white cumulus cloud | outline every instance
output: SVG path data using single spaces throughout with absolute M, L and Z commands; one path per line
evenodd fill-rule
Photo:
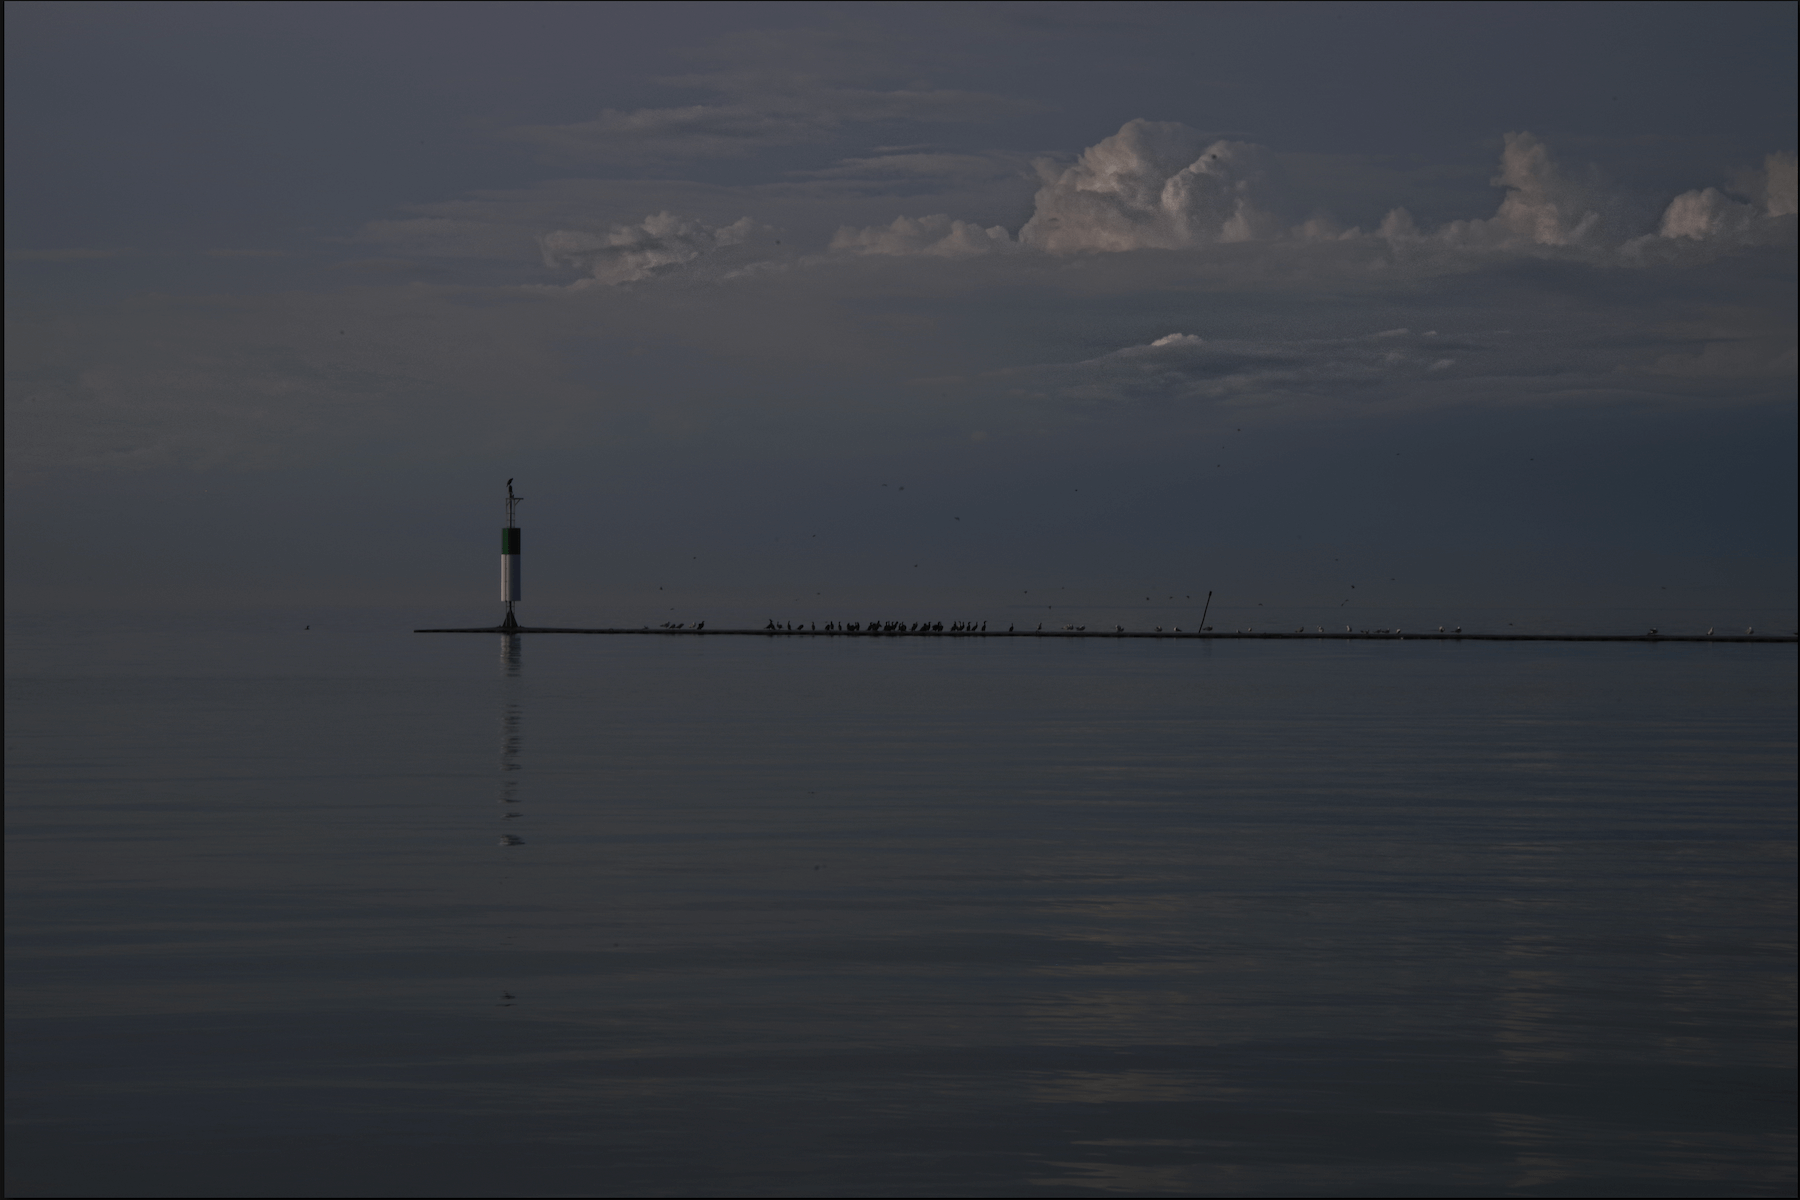
M 1761 170 L 1747 172 L 1735 190 L 1747 198 L 1740 201 L 1713 187 L 1686 192 L 1676 197 L 1664 213 L 1658 233 L 1664 238 L 1684 238 L 1698 241 L 1753 237 L 1768 231 L 1771 223 L 1796 214 L 1796 155 L 1789 153 L 1768 155 Z
M 1284 228 L 1275 213 L 1286 206 L 1287 188 L 1280 164 L 1269 150 L 1253 143 L 1218 140 L 1206 145 L 1200 133 L 1182 124 L 1140 120 L 1128 121 L 1119 132 L 1088 148 L 1076 163 L 1047 181 L 1036 197 L 1034 214 L 1020 231 L 1020 242 L 1054 253 L 1187 247 L 1222 242 L 1242 242 L 1280 235 Z
M 1605 213 L 1610 201 L 1597 179 L 1572 177 L 1553 159 L 1547 146 L 1531 133 L 1510 133 L 1505 136 L 1500 171 L 1491 182 L 1508 190 L 1497 213 L 1487 224 L 1491 230 L 1507 238 L 1544 245 L 1573 245 L 1599 239 L 1606 231 Z
M 1421 229 L 1406 208 L 1393 209 L 1384 219 L 1376 234 L 1395 245 L 1413 248 L 1477 250 L 1522 250 L 1541 247 L 1572 248 L 1616 246 L 1628 230 L 1625 198 L 1609 190 L 1594 171 L 1571 172 L 1557 162 L 1546 144 L 1528 131 L 1505 134 L 1499 171 L 1490 182 L 1506 191 L 1498 209 L 1491 218 L 1452 221 L 1432 229 Z

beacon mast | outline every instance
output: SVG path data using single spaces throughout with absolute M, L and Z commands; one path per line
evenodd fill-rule
M 521 597 L 520 536 L 521 532 L 516 523 L 516 508 L 523 498 L 514 496 L 511 479 L 507 480 L 506 523 L 502 530 L 501 569 L 501 598 L 505 606 L 505 615 L 501 628 L 510 630 L 519 627 L 512 607 Z

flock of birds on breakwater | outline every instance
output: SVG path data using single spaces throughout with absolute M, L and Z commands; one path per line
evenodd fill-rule
M 826 621 L 822 626 L 817 622 L 783 622 L 770 618 L 764 628 L 766 632 L 886 633 L 987 633 L 987 621 L 952 622 L 948 627 L 942 622 L 871 621 L 866 623 Z M 1214 632 L 1213 625 L 1186 631 L 1178 626 L 1169 629 L 1155 624 L 1149 631 L 1159 633 Z M 666 622 L 658 627 L 670 630 L 704 630 L 704 621 L 691 624 Z M 1361 629 L 1362 634 L 1399 635 L 1404 631 L 1397 629 Z M 1056 632 L 1087 632 L 1088 625 L 1064 624 Z M 1116 624 L 1112 632 L 1121 633 L 1129 632 L 1125 626 Z M 1044 632 L 1044 625 L 1040 622 L 1034 629 L 1026 632 Z M 1255 633 L 1252 627 L 1231 632 Z M 1306 634 L 1305 627 L 1294 629 L 1294 634 Z M 1015 626 L 1009 625 L 1007 633 L 1019 632 Z M 1345 625 L 1345 634 L 1359 632 Z M 1324 634 L 1324 626 L 1317 626 L 1316 633 Z M 1444 626 L 1438 626 L 1437 633 L 1447 632 Z M 1460 625 L 1452 631 L 1462 633 Z
M 861 634 L 988 633 L 987 621 L 952 622 L 948 627 L 942 622 L 871 621 L 866 623 L 828 621 L 822 626 L 815 622 L 780 622 L 770 618 L 765 627 L 765 632 L 813 632 Z M 1070 624 L 1059 627 L 1061 632 L 1087 632 L 1087 626 Z M 1034 630 L 1022 632 L 1045 632 L 1043 624 L 1039 623 Z M 677 624 L 666 624 L 663 628 L 676 629 L 684 627 Z M 1124 626 L 1116 625 L 1114 632 L 1127 632 Z M 1010 624 L 1006 633 L 1021 633 Z M 1154 632 L 1166 632 L 1162 626 L 1154 626 Z M 692 626 L 696 629 L 703 628 L 704 622 Z M 1177 626 L 1172 632 L 1184 632 Z M 1211 631 L 1213 627 L 1207 626 L 1206 631 Z
M 904 621 L 837 622 L 827 621 L 822 630 L 816 622 L 784 623 L 770 619 L 764 629 L 771 632 L 903 633 L 970 633 L 987 631 L 987 622 L 953 622 L 947 629 L 943 622 L 916 622 L 910 624 Z M 1016 632 L 1009 625 L 1008 632 Z
M 823 626 L 816 622 L 783 622 L 770 618 L 764 628 L 766 632 L 886 633 L 987 633 L 987 621 L 952 622 L 948 627 L 942 622 L 871 621 L 866 623 L 826 621 Z M 1344 634 L 1402 635 L 1403 629 L 1366 629 L 1358 631 L 1345 625 Z M 1160 625 L 1153 625 L 1150 633 L 1215 632 L 1212 625 L 1186 632 L 1179 626 L 1168 629 Z M 677 630 L 689 628 L 701 631 L 706 623 L 687 624 L 666 622 L 658 628 Z M 1087 632 L 1088 625 L 1064 624 L 1057 632 Z M 1129 632 L 1125 626 L 1116 624 L 1112 633 Z M 1254 627 L 1231 631 L 1237 633 L 1255 633 Z M 1044 632 L 1044 626 L 1040 622 L 1034 629 L 1026 632 Z M 1303 626 L 1291 632 L 1302 635 L 1307 632 Z M 1447 633 L 1445 626 L 1437 626 L 1436 633 Z M 1007 633 L 1019 632 L 1015 626 L 1009 625 Z M 1325 634 L 1324 626 L 1317 626 L 1316 633 Z M 1452 632 L 1460 634 L 1463 630 L 1459 625 Z

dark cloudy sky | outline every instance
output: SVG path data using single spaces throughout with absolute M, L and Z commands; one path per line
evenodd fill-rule
M 991 604 L 1038 588 L 1101 601 L 1206 590 L 1288 604 L 1461 602 L 1634 606 L 1735 596 L 1792 611 L 1795 555 L 1795 6 L 1772 4 L 13 4 L 6 6 L 9 575 L 15 605 L 394 603 L 492 609 L 497 496 L 509 475 L 527 497 L 528 599 L 567 619 L 774 606 L 855 620 L 884 596 Z

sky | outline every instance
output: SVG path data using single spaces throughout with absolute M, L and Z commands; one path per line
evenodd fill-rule
M 1040 602 L 1164 621 L 1198 594 L 1380 623 L 1423 610 L 1669 611 L 1671 621 L 1795 610 L 1796 8 L 1790 4 L 338 4 L 9 3 L 6 7 L 8 601 L 14 610 L 396 605 L 490 617 L 504 481 L 525 495 L 526 618 L 603 624 L 765 612 L 786 619 L 1023 618 Z

